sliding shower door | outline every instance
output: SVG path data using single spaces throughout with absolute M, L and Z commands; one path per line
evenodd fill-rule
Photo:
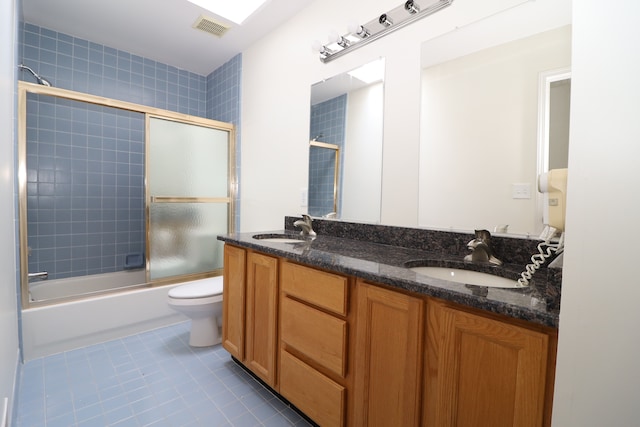
M 233 197 L 230 193 L 229 148 L 230 132 L 197 124 L 180 122 L 149 116 L 148 120 L 147 167 L 148 191 L 148 250 L 149 276 L 152 281 L 171 277 L 212 272 L 223 269 L 223 243 L 217 239 L 217 235 L 227 233 Z
M 52 87 L 19 82 L 18 155 L 20 270 L 22 307 L 27 308 L 136 288 L 161 285 L 222 274 L 222 243 L 216 237 L 234 230 L 235 164 L 235 136 L 232 124 Z

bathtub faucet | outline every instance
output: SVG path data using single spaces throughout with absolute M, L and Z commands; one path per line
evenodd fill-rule
M 312 218 L 306 214 L 302 214 L 302 219 L 294 222 L 294 226 L 301 228 L 300 234 L 304 236 L 311 237 L 315 237 L 316 233 L 312 227 Z
M 28 278 L 29 280 L 33 279 L 44 280 L 48 279 L 48 272 L 44 271 L 43 272 L 29 273 L 28 274 Z

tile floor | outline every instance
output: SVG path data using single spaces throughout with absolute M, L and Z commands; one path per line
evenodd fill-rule
M 175 325 L 27 362 L 23 367 L 16 420 L 16 427 L 89 426 L 93 427 L 190 426 L 309 426 L 309 423 L 234 363 L 227 352 L 220 345 L 207 348 L 193 348 L 188 345 L 189 321 Z

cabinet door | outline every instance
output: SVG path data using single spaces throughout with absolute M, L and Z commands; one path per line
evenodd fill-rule
M 543 425 L 543 414 L 549 338 L 547 334 L 466 312 L 441 304 L 430 302 L 427 359 L 428 378 L 427 382 L 425 424 L 446 427 L 450 426 L 497 427 L 539 427 Z
M 224 249 L 224 275 L 223 298 L 222 345 L 233 356 L 241 361 L 244 359 L 245 341 L 245 292 L 246 250 L 225 244 Z
M 247 259 L 246 328 L 246 347 L 245 364 L 250 369 L 270 386 L 276 388 L 275 374 L 277 343 L 277 319 L 278 273 L 277 268 L 278 262 L 277 258 L 253 252 L 249 252 Z
M 357 291 L 357 325 L 355 375 L 354 426 L 414 426 L 419 424 L 421 396 L 421 372 L 422 359 L 424 302 L 420 299 L 359 281 Z

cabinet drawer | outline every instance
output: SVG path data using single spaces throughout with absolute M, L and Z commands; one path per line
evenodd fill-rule
M 316 362 L 343 377 L 345 376 L 347 326 L 347 322 L 293 300 L 283 297 L 281 301 L 281 340 L 286 344 L 296 349 Z
M 321 426 L 344 426 L 345 400 L 345 388 L 334 382 L 287 352 L 283 350 L 281 354 L 280 393 L 302 411 Z
M 282 265 L 281 282 L 281 288 L 284 292 L 315 305 L 326 309 L 341 315 L 346 316 L 347 312 L 347 278 L 339 275 L 321 271 L 311 268 L 295 264 L 284 262 Z

